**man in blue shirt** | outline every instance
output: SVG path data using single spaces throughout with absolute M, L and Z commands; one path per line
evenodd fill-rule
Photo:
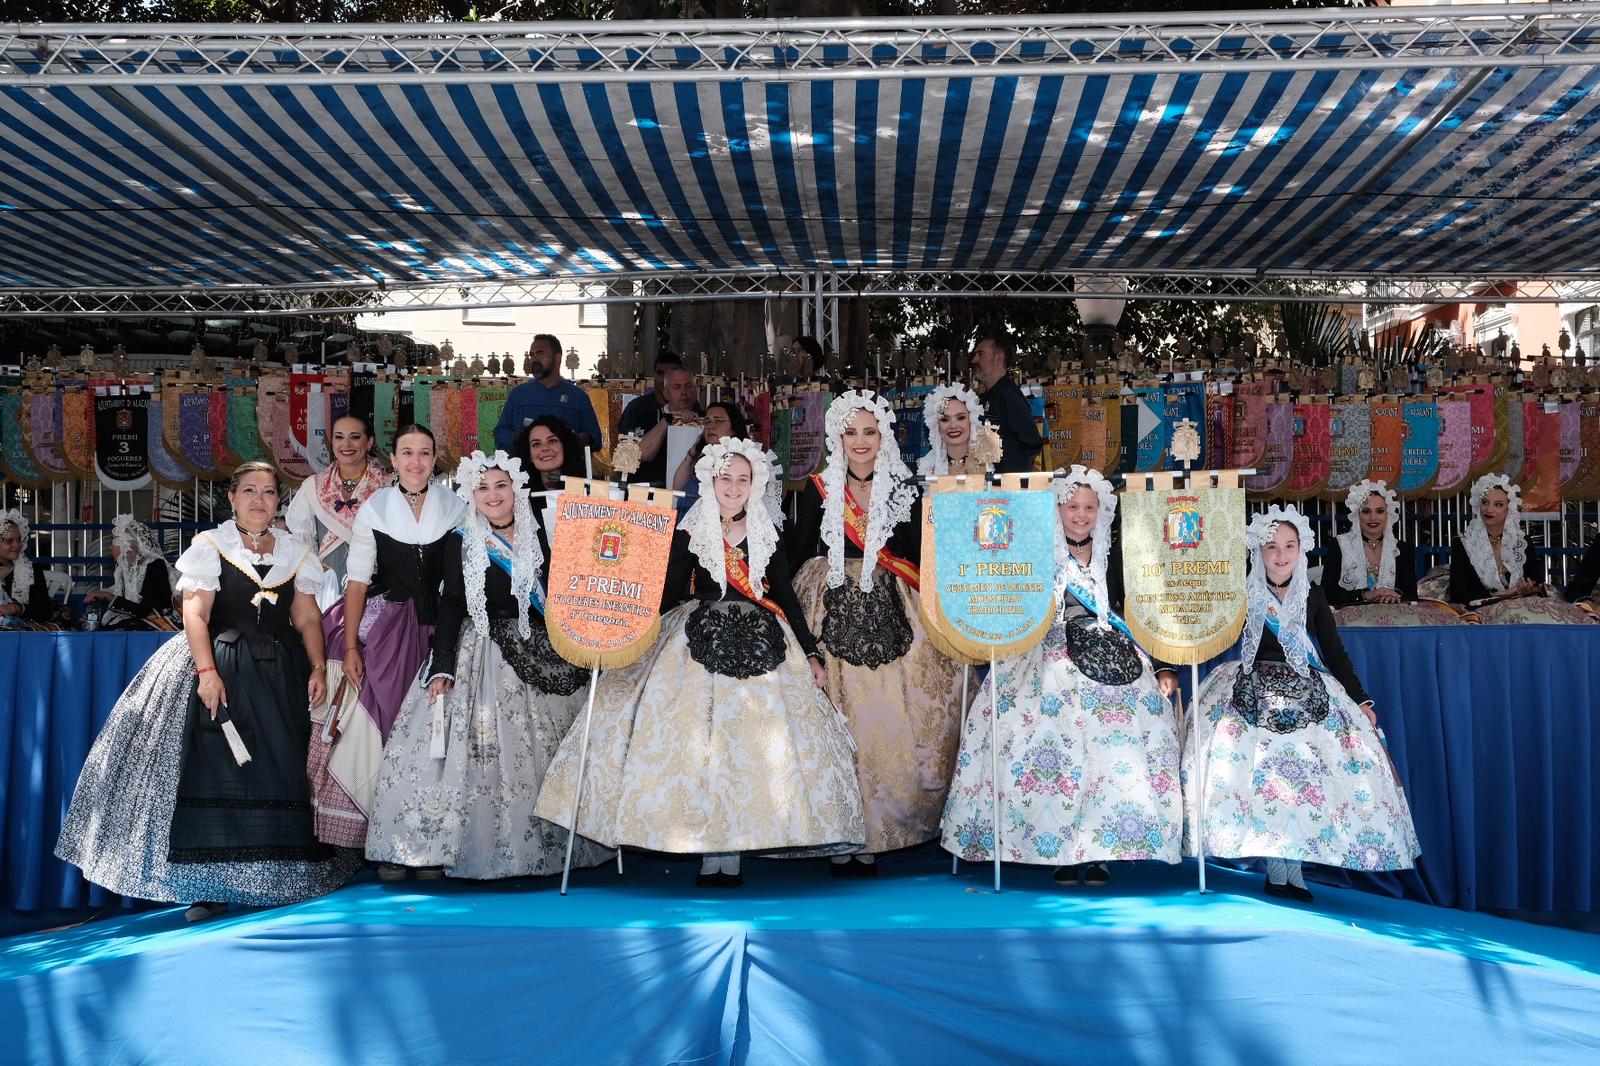
M 559 340 L 552 335 L 541 334 L 534 336 L 529 354 L 532 365 L 532 378 L 511 391 L 494 432 L 496 446 L 509 453 L 518 433 L 524 425 L 545 414 L 554 414 L 568 424 L 580 438 L 580 443 L 598 451 L 601 446 L 601 433 L 598 421 L 588 394 L 572 382 L 563 380 L 560 368 L 562 353 Z

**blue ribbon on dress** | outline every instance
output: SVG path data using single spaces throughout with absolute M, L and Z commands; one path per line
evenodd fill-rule
M 1098 614 L 1098 603 L 1092 586 L 1086 579 L 1086 575 L 1080 563 L 1069 555 L 1062 582 L 1084 608 L 1092 614 Z M 1126 623 L 1108 603 L 1106 613 L 1106 621 L 1128 637 L 1140 654 L 1148 660 L 1148 655 L 1134 637 Z
M 497 533 L 491 531 L 485 542 L 489 559 L 509 576 L 513 575 L 513 546 Z M 546 612 L 546 592 L 540 575 L 535 572 L 530 593 L 530 603 L 542 615 Z
M 1303 642 L 1306 653 L 1307 662 L 1310 667 L 1326 675 L 1331 673 L 1321 661 L 1314 645 L 1307 635 L 1303 634 L 1297 638 L 1297 642 Z M 1288 649 L 1281 631 L 1281 620 L 1278 613 L 1278 608 L 1276 604 L 1268 606 L 1265 618 L 1265 624 L 1284 647 L 1287 653 Z

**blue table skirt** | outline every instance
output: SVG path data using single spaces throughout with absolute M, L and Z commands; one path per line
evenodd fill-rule
M 1416 873 L 1350 879 L 1364 887 L 1466 909 L 1585 911 L 1600 909 L 1600 817 L 1596 813 L 1600 754 L 1600 626 L 1530 626 L 1343 630 L 1344 641 L 1378 709 L 1410 801 L 1425 855 Z M 168 634 L 0 634 L 0 794 L 0 905 L 21 910 L 102 904 L 111 898 L 51 855 L 79 768 L 120 691 Z

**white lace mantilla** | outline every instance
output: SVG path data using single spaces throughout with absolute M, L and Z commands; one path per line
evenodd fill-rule
M 770 462 L 760 445 L 745 439 L 729 438 L 707 447 L 696 465 L 695 472 L 701 486 L 701 495 L 691 506 L 682 523 L 688 532 L 690 549 L 703 568 L 715 577 L 724 594 L 727 590 L 726 558 L 719 505 L 715 495 L 714 479 L 724 471 L 734 456 L 741 456 L 749 462 L 752 477 L 749 501 L 746 507 L 746 552 L 751 586 L 760 595 L 766 568 L 778 546 L 778 531 L 769 509 L 768 487 L 773 481 Z
M 519 633 L 524 640 L 532 636 L 529 616 L 531 592 L 539 576 L 543 561 L 527 489 L 529 480 L 518 459 L 498 449 L 491 457 L 477 450 L 459 464 L 456 475 L 458 490 L 466 505 L 461 529 L 463 538 L 463 575 L 469 615 L 479 635 L 488 634 L 489 626 L 486 599 L 486 581 L 488 568 L 493 565 L 488 554 L 488 538 L 496 534 L 473 500 L 473 494 L 488 469 L 501 469 L 511 478 L 513 498 L 512 595 L 517 605 Z
M 32 562 L 27 553 L 27 545 L 30 528 L 28 521 L 19 510 L 11 509 L 0 513 L 0 535 L 3 535 L 7 527 L 15 526 L 23 545 L 23 550 L 14 563 L 11 600 L 21 606 L 26 607 L 30 600 L 33 581 L 33 571 Z
M 918 473 L 927 476 L 941 476 L 949 473 L 949 458 L 946 444 L 937 424 L 950 402 L 957 401 L 965 405 L 969 413 L 970 427 L 969 443 L 979 437 L 984 408 L 976 393 L 960 383 L 953 383 L 936 388 L 926 396 L 923 406 L 923 422 L 929 434 L 930 448 L 918 461 Z
M 1521 505 L 1520 488 L 1503 475 L 1490 474 L 1480 477 L 1472 486 L 1468 496 L 1473 516 L 1461 534 L 1461 540 L 1476 574 L 1485 587 L 1496 592 L 1508 588 L 1508 580 L 1502 577 L 1486 528 L 1479 513 L 1484 499 L 1491 490 L 1498 489 L 1505 491 L 1508 497 L 1508 507 L 1501 543 L 1501 561 L 1510 577 L 1509 585 L 1521 579 L 1527 556 L 1527 537 L 1521 521 Z
M 1387 504 L 1388 522 L 1385 528 L 1376 583 L 1377 588 L 1394 588 L 1398 545 L 1397 532 L 1401 514 L 1398 496 L 1383 480 L 1363 480 L 1351 488 L 1345 502 L 1353 528 L 1336 538 L 1341 548 L 1340 587 L 1352 591 L 1364 591 L 1367 587 L 1367 570 L 1364 541 L 1360 521 L 1360 510 L 1371 496 L 1378 495 Z
M 1247 613 L 1242 646 L 1242 669 L 1248 671 L 1254 665 L 1268 611 L 1276 606 L 1280 624 L 1278 637 L 1288 664 L 1302 677 L 1309 676 L 1308 638 L 1306 626 L 1307 599 L 1309 592 L 1307 556 L 1315 547 L 1315 536 L 1309 522 L 1296 508 L 1274 505 L 1253 519 L 1247 529 L 1247 542 L 1250 553 L 1247 581 Z M 1268 584 L 1261 550 L 1262 544 L 1271 538 L 1280 522 L 1293 525 L 1299 533 L 1300 553 L 1289 586 L 1280 602 Z
M 1107 576 L 1111 529 L 1115 516 L 1117 500 L 1111 484 L 1099 471 L 1075 463 L 1066 475 L 1052 482 L 1052 489 L 1058 506 L 1054 540 L 1057 596 L 1063 613 L 1066 605 L 1065 591 L 1067 574 L 1075 572 L 1087 579 L 1095 595 L 1097 620 L 1101 626 L 1108 625 L 1109 599 Z M 1092 540 L 1090 566 L 1086 569 L 1071 555 L 1059 513 L 1059 506 L 1066 503 L 1080 486 L 1086 486 L 1095 492 L 1100 504 L 1095 526 L 1091 534 Z
M 876 418 L 882 443 L 874 465 L 874 485 L 867 513 L 867 527 L 858 584 L 860 591 L 870 592 L 878 556 L 898 524 L 911 520 L 917 496 L 911 474 L 894 443 L 895 416 L 887 403 L 877 394 L 868 390 L 849 390 L 838 397 L 829 405 L 825 421 L 827 460 L 822 476 L 825 492 L 821 537 L 828 550 L 827 584 L 831 589 L 843 586 L 845 579 L 845 497 L 848 466 L 842 443 L 843 432 L 856 411 L 868 411 Z

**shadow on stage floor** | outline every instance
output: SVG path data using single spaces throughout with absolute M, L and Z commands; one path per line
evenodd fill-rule
M 239 912 L 200 926 L 186 926 L 179 908 L 111 914 L 85 925 L 0 939 L 0 1060 L 26 1062 L 466 1063 L 727 1063 L 1050 1062 L 1097 1055 L 1107 1062 L 1321 1063 L 1387 1061 L 1590 1062 L 1600 1051 L 1600 937 L 1320 886 L 1310 908 L 1262 899 L 1258 875 L 1211 868 L 1212 895 L 1194 893 L 1194 867 L 1115 867 L 1109 888 L 1058 887 L 1044 868 L 1007 867 L 1004 893 L 993 895 L 989 867 L 965 866 L 955 879 L 940 851 L 925 849 L 887 858 L 876 881 L 837 881 L 822 862 L 747 862 L 742 891 L 696 890 L 693 864 L 632 855 L 622 879 L 610 867 L 577 872 L 565 899 L 553 880 L 383 885 L 368 877 L 333 895 L 289 908 Z

